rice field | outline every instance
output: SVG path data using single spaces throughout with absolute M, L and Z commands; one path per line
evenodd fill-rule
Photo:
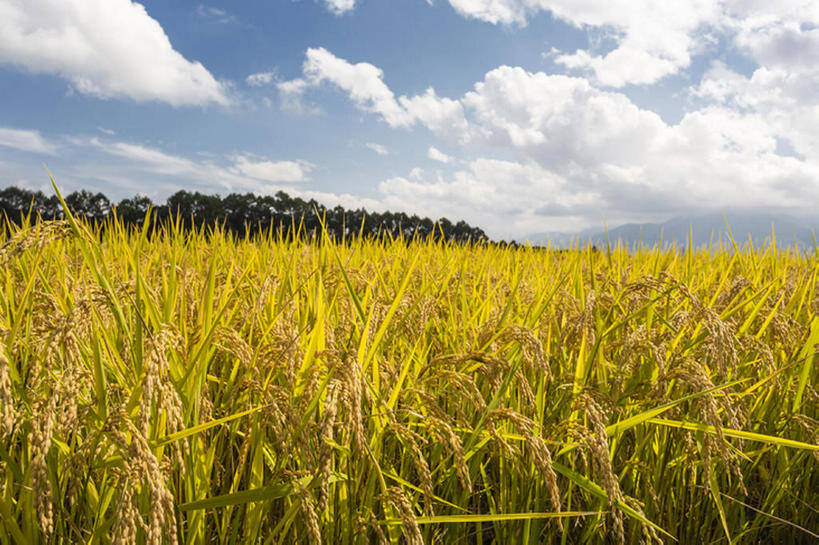
M 198 544 L 203 543 L 455 544 L 530 543 L 814 543 L 819 537 L 819 436 L 816 383 L 819 342 L 818 266 L 814 250 L 777 248 L 669 249 L 577 248 L 565 251 L 414 240 L 335 242 L 306 234 L 291 240 L 275 233 L 239 240 L 218 229 L 186 232 L 176 223 L 133 231 L 114 221 L 92 226 L 69 216 L 63 221 L 26 221 L 0 236 L 0 543 Z

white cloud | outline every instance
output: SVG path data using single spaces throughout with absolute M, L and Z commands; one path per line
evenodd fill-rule
M 324 0 L 326 7 L 331 11 L 337 15 L 340 15 L 348 11 L 352 10 L 355 6 L 356 0 Z
M 638 108 L 620 93 L 601 91 L 582 78 L 526 72 L 522 69 L 503 66 L 488 72 L 483 81 L 475 84 L 475 90 L 467 93 L 463 100 L 493 142 L 503 146 L 526 151 L 544 164 L 564 164 L 566 169 L 573 164 L 583 164 L 592 161 L 630 161 L 651 147 L 666 127 L 657 114 Z
M 310 104 L 306 104 L 303 98 L 305 91 L 311 87 L 311 84 L 303 78 L 298 78 L 293 80 L 278 82 L 276 86 L 279 92 L 281 103 L 280 105 L 282 110 L 297 114 L 316 114 L 322 111 L 320 107 Z
M 676 125 L 668 125 L 656 114 L 638 107 L 622 94 L 599 90 L 583 79 L 526 72 L 519 68 L 500 67 L 488 73 L 463 100 L 493 144 L 570 180 L 574 192 L 590 191 L 600 197 L 601 213 L 605 211 L 611 219 L 634 219 L 651 212 L 728 207 L 753 207 L 774 204 L 807 213 L 806 197 L 819 195 L 819 165 L 777 154 L 777 139 L 788 134 L 759 114 L 715 106 L 689 113 Z M 532 197 L 533 201 L 547 205 L 545 197 Z
M 538 8 L 526 0 L 449 0 L 453 8 L 461 15 L 494 24 L 525 24 L 528 14 Z
M 450 4 L 461 15 L 494 24 L 525 25 L 530 17 L 540 12 L 550 12 L 552 16 L 573 26 L 595 32 L 602 32 L 617 44 L 612 50 L 601 53 L 590 50 L 579 50 L 573 53 L 555 55 L 555 61 L 569 68 L 587 70 L 593 73 L 597 82 L 605 86 L 620 87 L 629 84 L 650 84 L 690 66 L 692 54 L 700 47 L 698 37 L 704 29 L 724 24 L 725 18 L 721 3 L 710 0 L 697 0 L 682 2 L 658 2 L 651 0 L 612 0 L 605 2 L 596 2 L 569 0 L 450 0 Z
M 237 18 L 233 15 L 222 9 L 204 5 L 205 4 L 199 4 L 196 11 L 197 15 L 206 19 L 208 19 L 221 24 L 229 24 L 237 22 Z
M 592 56 L 587 51 L 581 50 L 569 55 L 560 55 L 556 56 L 556 62 L 570 69 L 587 69 L 593 71 L 599 84 L 615 87 L 622 87 L 628 84 L 651 84 L 666 76 L 675 73 L 681 66 L 687 66 L 690 59 L 686 56 L 683 63 L 680 58 L 677 61 L 657 55 L 653 55 L 644 49 L 632 46 L 622 46 L 604 56 Z
M 308 85 L 315 86 L 325 81 L 329 81 L 348 93 L 349 97 L 362 109 L 380 114 L 390 126 L 410 126 L 415 119 L 397 102 L 393 93 L 382 80 L 383 72 L 372 64 L 363 63 L 352 64 L 345 60 L 337 57 L 323 48 L 309 48 L 306 53 L 304 68 L 305 80 L 294 80 L 293 85 L 301 93 Z
M 435 218 L 446 217 L 451 220 L 464 219 L 469 223 L 481 227 L 493 236 L 505 237 L 541 231 L 549 225 L 549 220 L 538 213 L 538 208 L 546 203 L 571 209 L 579 207 L 588 208 L 596 205 L 599 199 L 592 193 L 572 191 L 567 180 L 531 162 L 525 163 L 482 158 L 470 162 L 467 168 L 456 172 L 451 178 L 427 177 L 422 170 L 414 170 L 410 176 L 391 178 L 380 183 L 379 192 L 386 207 Z M 552 227 L 566 223 L 565 214 L 560 218 L 552 221 Z
M 248 154 L 237 154 L 225 161 L 216 156 L 203 160 L 196 160 L 183 156 L 169 153 L 153 147 L 128 142 L 107 140 L 74 138 L 72 142 L 75 146 L 96 148 L 109 155 L 126 159 L 125 167 L 170 177 L 206 188 L 219 188 L 231 191 L 254 191 L 262 193 L 269 193 L 283 189 L 290 191 L 283 186 L 273 185 L 279 183 L 305 182 L 309 180 L 308 174 L 315 166 L 305 161 L 273 161 Z
M 476 159 L 446 180 L 413 168 L 409 175 L 381 182 L 384 205 L 436 215 L 466 216 L 496 234 L 537 224 L 547 225 L 551 216 L 571 220 L 571 229 L 599 221 L 603 215 L 610 223 L 654 220 L 694 210 L 772 206 L 790 208 L 791 212 L 807 214 L 819 195 L 819 159 L 819 138 L 814 128 L 819 125 L 819 78 L 801 69 L 799 79 L 789 79 L 781 68 L 759 68 L 751 79 L 716 65 L 694 95 L 713 103 L 689 113 L 677 124 L 668 124 L 654 112 L 638 107 L 623 93 L 601 89 L 584 77 L 528 72 L 519 67 L 502 66 L 490 71 L 460 98 L 439 97 L 432 89 L 414 97 L 398 96 L 385 84 L 382 70 L 368 63 L 352 64 L 324 50 L 309 50 L 303 78 L 293 81 L 300 94 L 326 80 L 345 92 L 360 109 L 376 114 L 393 128 L 409 128 L 420 123 L 448 142 L 462 146 L 462 155 L 485 157 L 488 149 L 500 159 Z M 793 146 L 794 153 L 782 153 L 783 143 Z M 440 159 L 436 151 L 428 151 L 429 158 Z
M 388 149 L 384 146 L 380 144 L 368 142 L 364 145 L 379 155 L 384 156 L 388 155 L 389 153 Z
M 436 147 L 430 146 L 427 152 L 427 158 L 443 163 L 448 163 L 453 162 L 454 158 L 440 151 Z
M 303 182 L 309 180 L 308 174 L 312 167 L 309 163 L 292 161 L 256 161 L 246 156 L 237 156 L 235 159 L 235 170 L 244 175 L 260 180 L 268 182 Z
M 675 214 L 695 211 L 745 208 L 788 209 L 795 213 L 808 214 L 819 197 L 819 169 L 816 165 L 777 154 L 775 137 L 760 118 L 714 108 L 686 116 L 680 124 L 667 127 L 665 136 L 653 148 L 621 161 L 611 160 L 617 155 L 606 153 L 599 158 L 590 153 L 582 165 L 568 156 L 563 163 L 538 148 L 512 148 L 522 158 L 517 161 L 478 158 L 451 175 L 429 174 L 414 168 L 408 176 L 391 178 L 380 182 L 379 193 L 386 208 L 437 217 L 462 218 L 485 229 L 492 237 L 517 238 L 548 231 L 573 231 L 592 226 L 600 227 L 603 218 L 611 225 L 632 221 L 657 221 Z
M 56 154 L 56 146 L 44 138 L 38 131 L 32 130 L 25 130 L 0 127 L 0 146 L 28 152 L 52 155 Z
M 82 189 L 101 190 L 114 200 L 145 193 L 155 202 L 160 203 L 172 193 L 181 189 L 208 193 L 251 192 L 261 195 L 273 195 L 279 191 L 308 200 L 313 199 L 326 206 L 340 205 L 348 209 L 365 208 L 369 211 L 386 211 L 385 204 L 381 200 L 343 192 L 317 191 L 297 182 L 309 182 L 308 175 L 316 166 L 306 161 L 273 161 L 246 152 L 228 157 L 206 152 L 200 152 L 185 156 L 143 144 L 84 136 L 62 136 L 60 145 L 78 157 L 92 157 L 85 165 L 81 159 L 54 171 L 61 188 L 67 192 Z M 25 151 L 50 152 L 57 147 L 42 139 L 36 131 L 0 128 L 0 146 L 9 146 Z M 27 179 L 42 180 L 42 165 L 36 162 L 28 166 L 20 162 L 8 163 L 0 160 L 0 174 L 21 187 L 51 191 L 48 183 L 35 186 Z
M 150 17 L 142 5 L 126 0 L 0 0 L 0 63 L 10 64 L 37 74 L 54 74 L 69 80 L 76 91 L 101 98 L 125 97 L 138 101 L 162 101 L 174 106 L 191 105 L 226 104 L 230 102 L 225 84 L 219 82 L 198 62 L 190 62 L 174 49 L 159 23 Z
M 411 97 L 400 96 L 399 100 L 400 104 L 410 116 L 435 133 L 441 136 L 467 141 L 472 137 L 471 130 L 465 116 L 462 104 L 457 100 L 438 97 L 433 88 L 429 87 L 424 94 Z
M 376 211 L 381 212 L 386 210 L 383 203 L 380 200 L 347 193 L 338 193 L 309 190 L 303 190 L 286 188 L 285 192 L 292 196 L 300 197 L 307 200 L 314 199 L 319 203 L 328 207 L 334 207 L 339 205 L 348 210 L 351 210 L 363 208 L 370 212 Z
M 581 51 L 556 57 L 556 61 L 570 68 L 581 68 L 590 70 L 599 84 L 614 87 L 620 87 L 630 84 L 650 84 L 690 66 L 692 55 L 704 44 L 700 37 L 704 31 L 724 23 L 724 17 L 720 4 L 711 0 L 697 0 L 686 2 L 656 2 L 650 1 L 618 0 L 590 5 L 561 0 L 546 3 L 553 15 L 581 28 L 597 28 L 609 33 L 616 43 L 616 47 L 606 53 L 596 54 L 592 51 Z
M 723 107 L 759 116 L 781 141 L 786 142 L 797 154 L 813 164 L 819 163 L 819 133 L 815 130 L 819 123 L 819 3 L 787 2 L 783 5 L 776 4 L 775 9 L 762 5 L 752 8 L 739 4 L 734 7 L 735 33 L 732 44 L 760 65 L 748 76 L 736 72 L 723 63 L 716 61 L 692 90 L 692 95 Z
M 105 165 L 103 161 L 95 161 L 92 171 L 82 175 L 105 181 L 121 191 L 125 190 L 131 194 L 136 190 L 144 193 L 146 186 L 142 172 L 150 173 L 150 196 L 156 200 L 164 199 L 168 194 L 181 188 L 209 192 L 242 192 L 249 191 L 259 194 L 273 194 L 282 190 L 291 196 L 312 199 L 326 206 L 341 205 L 348 209 L 363 208 L 372 211 L 385 211 L 384 203 L 380 200 L 349 194 L 313 190 L 292 182 L 307 182 L 309 173 L 316 166 L 305 161 L 272 161 L 249 154 L 234 155 L 220 165 L 215 162 L 218 157 L 208 153 L 201 153 L 197 155 L 212 157 L 207 160 L 195 160 L 179 155 L 172 154 L 153 147 L 125 142 L 74 137 L 70 142 L 79 148 L 93 148 L 115 157 L 125 159 L 123 163 Z M 157 175 L 168 176 L 171 181 L 160 179 Z M 83 186 L 73 183 L 77 189 Z
M 767 67 L 810 68 L 819 64 L 819 28 L 802 28 L 801 21 L 779 21 L 755 24 L 754 20 L 745 20 L 735 39 L 735 44 L 762 65 Z
M 718 43 L 717 35 L 727 38 L 763 65 L 814 66 L 819 62 L 819 4 L 812 0 L 785 0 L 769 3 L 750 0 L 691 0 L 683 2 L 659 2 L 652 0 L 612 0 L 605 2 L 566 0 L 449 0 L 455 11 L 464 16 L 489 23 L 522 26 L 538 13 L 548 12 L 555 18 L 588 32 L 591 47 L 573 52 L 554 52 L 554 61 L 566 67 L 590 72 L 598 85 L 621 87 L 631 84 L 651 84 L 667 76 L 679 73 L 690 66 L 692 58 Z M 613 47 L 600 47 L 613 42 Z
M 169 154 L 157 149 L 141 145 L 118 141 L 110 142 L 92 138 L 89 142 L 108 154 L 114 155 L 128 159 L 145 166 L 154 172 L 167 175 L 182 176 L 193 174 L 200 170 L 199 166 L 192 160 L 178 156 Z
M 778 138 L 789 141 L 797 153 L 814 163 L 819 164 L 819 133 L 815 130 L 819 123 L 819 67 L 801 70 L 760 67 L 748 78 L 717 63 L 706 73 L 701 82 L 692 92 L 696 96 L 713 101 L 725 108 L 756 115 L 765 120 L 768 127 L 775 132 Z
M 336 56 L 323 48 L 311 48 L 307 50 L 303 71 L 304 77 L 279 83 L 278 88 L 282 96 L 283 104 L 299 110 L 302 106 L 301 98 L 308 89 L 318 86 L 326 81 L 346 92 L 351 100 L 362 110 L 379 114 L 389 126 L 406 128 L 418 123 L 441 135 L 454 136 L 464 141 L 470 138 L 470 129 L 459 101 L 438 97 L 433 88 L 428 88 L 424 94 L 411 97 L 401 96 L 397 98 L 383 80 L 383 73 L 380 68 L 365 62 L 354 64 Z
M 266 72 L 262 72 L 249 75 L 245 80 L 248 85 L 255 87 L 263 86 L 268 84 L 276 78 L 277 74 L 276 70 Z

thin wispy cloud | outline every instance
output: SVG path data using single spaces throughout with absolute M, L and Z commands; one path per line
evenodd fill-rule
M 0 127 L 0 146 L 26 152 L 47 155 L 54 155 L 57 151 L 57 146 L 45 138 L 37 131 L 4 127 Z
M 364 145 L 373 151 L 378 155 L 385 156 L 389 154 L 389 150 L 384 146 L 380 144 L 376 143 L 369 142 Z
M 197 15 L 204 19 L 206 19 L 221 24 L 230 24 L 237 23 L 238 19 L 227 11 L 223 9 L 205 5 L 203 4 L 198 4 L 196 11 Z

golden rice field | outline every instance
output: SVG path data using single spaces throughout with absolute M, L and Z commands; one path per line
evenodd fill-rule
M 119 544 L 280 543 L 532 544 L 541 543 L 815 543 L 819 536 L 819 436 L 816 383 L 819 342 L 818 266 L 814 252 L 768 248 L 731 251 L 584 249 L 561 251 L 488 245 L 471 247 L 428 240 L 337 244 L 308 237 L 288 241 L 276 235 L 238 241 L 220 231 L 187 233 L 170 224 L 150 235 L 112 223 L 96 228 L 71 219 L 63 222 L 29 222 L 0 237 L 0 543 L 115 543 Z

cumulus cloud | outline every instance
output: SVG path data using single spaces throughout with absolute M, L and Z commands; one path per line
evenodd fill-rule
M 309 48 L 306 53 L 306 58 L 303 68 L 305 78 L 281 83 L 280 90 L 289 84 L 291 88 L 287 90 L 292 94 L 302 93 L 310 86 L 317 86 L 326 80 L 346 92 L 354 103 L 363 110 L 379 113 L 390 126 L 396 127 L 412 125 L 414 119 L 397 101 L 394 94 L 384 82 L 382 69 L 365 62 L 353 64 L 332 54 L 324 48 Z
M 738 47 L 747 53 L 761 65 L 769 67 L 780 67 L 784 66 L 790 69 L 812 68 L 819 64 L 819 28 L 807 28 L 803 26 L 804 21 L 786 20 L 778 20 L 770 22 L 757 22 L 753 20 L 745 20 L 741 25 L 740 31 L 736 35 L 735 42 Z
M 311 87 L 311 83 L 302 78 L 292 80 L 277 82 L 276 87 L 279 92 L 280 100 L 280 107 L 284 111 L 296 114 L 317 114 L 323 111 L 318 105 L 307 103 L 303 98 L 304 93 Z
M 666 126 L 657 114 L 638 108 L 623 94 L 604 91 L 596 88 L 583 78 L 527 72 L 521 68 L 502 66 L 487 73 L 463 99 L 464 105 L 468 107 L 489 139 L 497 145 L 525 152 L 543 164 L 553 165 L 561 170 L 593 162 L 631 162 L 642 157 L 663 138 Z
M 737 117 L 726 120 L 724 111 L 713 111 L 688 117 L 674 129 L 675 135 L 656 158 L 647 158 L 639 164 L 600 163 L 559 172 L 530 158 L 514 161 L 479 158 L 451 175 L 430 174 L 414 169 L 408 176 L 386 179 L 379 184 L 379 192 L 386 207 L 415 213 L 464 219 L 485 229 L 492 237 L 515 238 L 550 231 L 572 231 L 601 224 L 604 219 L 612 224 L 634 221 L 657 221 L 682 212 L 744 208 L 762 208 L 810 213 L 819 195 L 819 167 L 774 153 L 775 142 L 769 135 L 749 136 L 749 131 L 761 128 L 758 120 Z
M 571 220 L 572 228 L 607 218 L 610 222 L 655 220 L 672 214 L 697 210 L 775 205 L 806 213 L 819 196 L 819 141 L 813 128 L 819 124 L 819 79 L 811 68 L 799 69 L 800 78 L 789 78 L 795 68 L 761 67 L 749 79 L 717 63 L 692 93 L 706 103 L 674 124 L 666 123 L 658 114 L 635 105 L 624 93 L 603 89 L 584 77 L 527 71 L 519 67 L 501 66 L 490 71 L 461 97 L 441 97 L 432 89 L 413 97 L 399 96 L 385 83 L 383 71 L 368 63 L 353 64 L 323 49 L 310 49 L 302 77 L 288 82 L 301 93 L 326 81 L 347 94 L 355 105 L 382 118 L 390 127 L 407 129 L 420 124 L 472 156 L 492 150 L 504 160 L 479 157 L 447 179 L 414 168 L 407 176 L 382 181 L 380 189 L 385 205 L 436 215 L 469 215 L 495 235 L 505 225 L 517 229 L 548 223 L 547 216 Z M 428 158 L 446 163 L 450 158 L 433 147 L 428 150 Z M 795 153 L 781 153 L 782 141 L 792 145 Z M 800 33 L 814 32 L 800 26 Z
M 807 213 L 803 199 L 819 197 L 819 166 L 777 153 L 777 140 L 783 133 L 763 115 L 714 105 L 689 113 L 676 125 L 668 125 L 656 114 L 639 108 L 622 94 L 597 89 L 583 79 L 526 72 L 518 68 L 503 67 L 492 71 L 463 99 L 494 143 L 570 180 L 575 193 L 589 191 L 599 196 L 600 210 L 613 219 L 639 219 L 640 214 L 723 207 L 759 207 L 774 203 Z M 548 196 L 540 196 L 535 199 L 547 205 Z
M 789 2 L 782 6 L 758 6 L 753 10 L 738 4 L 732 14 L 736 21 L 733 45 L 757 63 L 758 67 L 748 76 L 739 73 L 722 62 L 715 61 L 696 86 L 692 87 L 692 95 L 709 103 L 760 117 L 776 135 L 777 139 L 787 143 L 797 155 L 814 164 L 819 163 L 819 134 L 815 129 L 819 124 L 819 5 L 815 3 Z
M 283 103 L 296 110 L 302 107 L 301 98 L 307 90 L 328 82 L 345 92 L 357 107 L 364 111 L 376 113 L 391 127 L 407 128 L 419 123 L 439 134 L 446 136 L 455 136 L 462 140 L 468 140 L 470 129 L 459 101 L 438 96 L 433 88 L 428 88 L 423 95 L 397 97 L 383 80 L 383 70 L 369 63 L 361 62 L 354 64 L 335 55 L 323 48 L 309 48 L 306 53 L 306 59 L 303 66 L 303 77 L 277 84 Z
M 312 169 L 312 165 L 307 162 L 254 160 L 245 156 L 238 156 L 235 160 L 235 170 L 244 175 L 260 180 L 270 182 L 304 182 L 309 180 L 308 173 Z
M 323 191 L 294 189 L 286 188 L 285 190 L 289 195 L 302 198 L 306 200 L 314 199 L 317 202 L 325 206 L 330 207 L 341 206 L 349 210 L 361 209 L 365 209 L 369 212 L 382 212 L 387 210 L 381 200 L 348 193 L 338 193 Z
M 187 60 L 175 49 L 159 23 L 150 17 L 142 5 L 126 0 L 0 0 L 0 63 L 8 64 L 37 74 L 51 74 L 66 78 L 77 92 L 102 98 L 127 98 L 137 101 L 160 101 L 176 106 L 191 105 L 226 104 L 230 102 L 225 84 L 219 82 L 198 62 Z
M 708 0 L 698 0 L 690 2 L 663 2 L 619 0 L 597 4 L 592 8 L 564 0 L 559 2 L 549 2 L 550 9 L 555 16 L 581 28 L 596 28 L 607 31 L 617 45 L 610 51 L 597 54 L 592 51 L 578 51 L 572 54 L 557 55 L 555 61 L 568 67 L 588 70 L 593 74 L 596 82 L 604 86 L 621 87 L 630 84 L 651 84 L 690 66 L 692 56 L 703 44 L 701 37 L 703 33 L 724 23 L 724 16 L 719 3 Z
M 525 25 L 530 17 L 540 12 L 550 12 L 552 16 L 578 28 L 604 33 L 617 44 L 612 50 L 600 53 L 590 50 L 579 50 L 573 53 L 557 54 L 555 61 L 569 68 L 585 70 L 593 73 L 597 82 L 605 86 L 620 87 L 629 84 L 651 84 L 690 65 L 692 53 L 699 47 L 697 39 L 704 29 L 723 24 L 725 18 L 721 3 L 708 0 L 697 0 L 685 2 L 658 2 L 650 0 L 613 0 L 606 2 L 579 2 L 572 0 L 450 0 L 450 4 L 461 15 L 494 24 Z
M 364 145 L 373 151 L 378 155 L 385 156 L 389 154 L 388 149 L 384 146 L 380 144 L 376 143 L 369 142 Z
M 56 146 L 44 138 L 38 131 L 32 130 L 26 130 L 0 127 L 0 146 L 27 152 L 51 155 L 56 154 Z
M 717 64 L 706 75 L 694 92 L 698 97 L 711 99 L 728 109 L 752 113 L 765 121 L 767 127 L 776 133 L 777 138 L 788 142 L 798 155 L 815 164 L 819 164 L 819 134 L 815 131 L 819 123 L 819 69 L 794 72 L 789 70 L 762 68 L 756 70 L 749 78 Z
M 431 131 L 441 136 L 467 141 L 472 138 L 471 129 L 465 117 L 463 106 L 459 101 L 443 97 L 438 97 L 434 89 L 430 87 L 423 94 L 410 97 L 401 96 L 399 102 L 406 112 L 416 121 L 427 127 Z
M 325 5 L 329 10 L 337 15 L 340 15 L 348 11 L 352 10 L 355 6 L 356 0 L 324 0 Z
M 468 90 L 455 96 L 442 96 L 431 87 L 416 95 L 403 95 L 388 85 L 389 75 L 373 64 L 342 59 L 323 48 L 307 49 L 302 70 L 290 81 L 276 81 L 271 72 L 249 76 L 248 85 L 275 83 L 285 109 L 301 111 L 314 107 L 305 101 L 319 86 L 343 93 L 355 107 L 383 121 L 389 127 L 403 130 L 424 127 L 467 160 L 458 162 L 431 145 L 427 151 L 428 159 L 456 165 L 442 171 L 415 169 L 380 182 L 376 199 L 312 191 L 302 186 L 292 193 L 326 203 L 365 203 L 369 209 L 397 209 L 436 217 L 463 218 L 495 236 L 517 237 L 546 230 L 573 230 L 601 222 L 654 221 L 679 213 L 709 209 L 771 207 L 809 214 L 819 198 L 819 23 L 819 3 L 796 2 L 779 11 L 754 3 L 726 2 L 707 4 L 701 12 L 689 13 L 696 4 L 631 7 L 617 0 L 607 5 L 537 0 L 450 0 L 461 13 L 495 24 L 523 25 L 536 12 L 545 11 L 580 28 L 605 33 L 613 45 L 610 51 L 591 49 L 552 55 L 559 65 L 580 71 L 563 74 L 527 71 L 520 67 L 500 66 L 487 72 Z M 107 142 L 107 153 L 127 159 L 149 172 L 202 182 L 220 180 L 226 187 L 268 191 L 282 183 L 307 180 L 313 167 L 306 162 L 269 159 L 243 154 L 220 160 L 195 160 L 138 144 Z M 634 102 L 617 88 L 634 83 L 649 84 L 684 69 L 703 46 L 703 32 L 719 27 L 721 41 L 758 65 L 745 73 L 716 61 L 690 89 L 689 111 L 672 124 Z M 378 154 L 379 145 L 367 143 Z
M 266 85 L 272 82 L 276 78 L 277 74 L 277 70 L 271 70 L 271 71 L 256 73 L 250 75 L 246 77 L 246 82 L 249 86 L 258 87 Z
M 556 62 L 568 68 L 591 73 L 596 84 L 617 88 L 632 84 L 652 84 L 667 76 L 679 73 L 689 67 L 693 56 L 700 54 L 718 40 L 717 35 L 731 42 L 764 66 L 815 66 L 819 60 L 819 8 L 814 0 L 785 0 L 773 3 L 750 2 L 742 0 L 695 0 L 683 2 L 658 2 L 650 0 L 613 0 L 606 2 L 578 2 L 574 0 L 449 0 L 454 10 L 463 16 L 493 24 L 525 26 L 530 18 L 542 12 L 549 12 L 553 17 L 590 33 L 590 47 L 572 52 L 554 51 L 552 56 Z M 601 48 L 599 36 L 605 36 L 604 44 L 614 43 L 613 47 Z
M 516 233 L 536 232 L 544 228 L 544 221 L 527 202 L 535 195 L 549 195 L 553 202 L 573 205 L 582 200 L 594 200 L 594 195 L 569 192 L 567 180 L 532 162 L 524 163 L 484 158 L 480 158 L 469 163 L 467 168 L 458 171 L 450 178 L 432 177 L 425 175 L 424 171 L 416 170 L 407 177 L 394 177 L 381 182 L 378 189 L 385 207 L 433 217 L 462 218 L 474 225 L 479 225 L 494 236 L 505 236 Z
M 362 109 L 380 116 L 389 125 L 400 129 L 422 124 L 469 153 L 488 148 L 515 161 L 479 157 L 447 178 L 414 169 L 406 176 L 387 179 L 378 186 L 384 206 L 437 216 L 462 217 L 486 227 L 492 235 L 521 234 L 522 230 L 585 226 L 605 218 L 610 222 L 655 220 L 676 213 L 707 209 L 774 206 L 806 214 L 819 196 L 819 163 L 779 152 L 782 139 L 794 142 L 797 153 L 814 153 L 817 139 L 806 120 L 797 138 L 788 128 L 801 125 L 791 116 L 777 122 L 774 114 L 785 112 L 782 91 L 787 88 L 793 102 L 817 111 L 813 80 L 794 82 L 788 89 L 772 69 L 760 69 L 750 79 L 716 64 L 697 91 L 699 98 L 712 102 L 685 115 L 679 123 L 669 124 L 652 111 L 640 108 L 622 93 L 600 89 L 586 78 L 526 71 L 519 67 L 502 66 L 490 71 L 460 98 L 440 97 L 431 90 L 412 98 L 397 96 L 384 82 L 381 70 L 365 63 L 354 65 L 327 53 L 343 76 L 336 75 L 328 68 L 305 70 L 304 89 L 310 88 L 315 80 L 332 81 Z M 427 157 L 444 162 L 450 158 L 431 146 Z M 812 120 L 808 112 L 801 112 L 805 119 Z
M 539 9 L 537 3 L 524 0 L 449 0 L 452 7 L 461 15 L 494 24 L 515 24 L 524 25 L 529 14 Z
M 454 158 L 442 152 L 433 146 L 429 146 L 427 153 L 427 158 L 443 163 L 448 163 L 453 162 Z

